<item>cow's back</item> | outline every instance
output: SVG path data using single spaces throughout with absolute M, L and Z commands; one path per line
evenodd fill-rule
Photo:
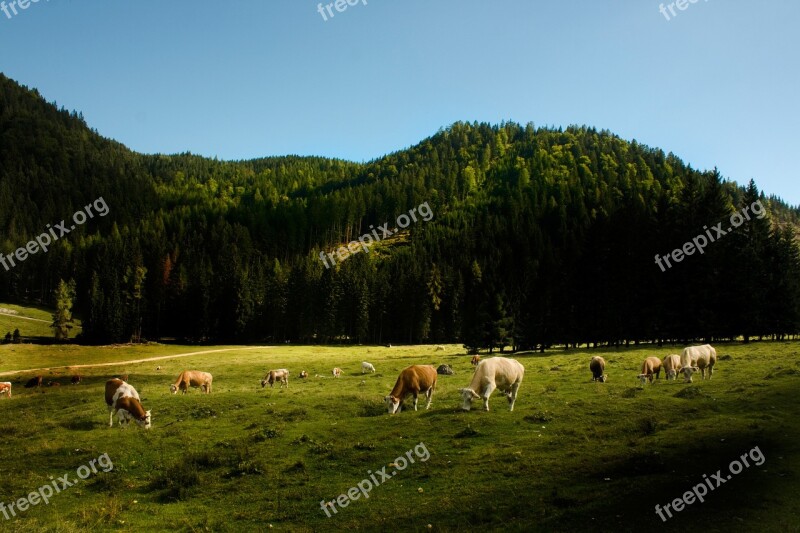
M 493 381 L 499 389 L 505 388 L 516 382 L 521 382 L 524 375 L 524 366 L 516 360 L 500 357 L 494 357 L 487 359 L 483 359 L 479 364 L 476 370 L 475 377 L 480 381 L 481 389 L 488 383 Z
M 105 398 L 108 406 L 113 406 L 118 399 L 124 397 L 129 398 L 133 398 L 140 401 L 139 395 L 135 388 L 129 384 L 119 379 L 113 379 L 106 382 Z
M 105 401 L 107 405 L 112 406 L 114 402 L 114 397 L 116 393 L 119 388 L 124 382 L 121 380 L 114 378 L 106 382 L 105 391 Z
M 705 345 L 688 347 L 684 349 L 681 355 L 681 364 L 683 367 L 694 366 L 698 366 L 698 360 L 703 367 L 708 366 L 713 366 L 716 361 L 716 350 L 711 345 L 707 344 Z

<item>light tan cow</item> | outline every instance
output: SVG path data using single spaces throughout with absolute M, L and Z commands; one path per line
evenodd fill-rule
M 151 429 L 151 411 L 145 411 L 141 404 L 140 398 L 138 393 L 134 387 L 123 381 L 115 378 L 107 381 L 105 389 L 105 400 L 108 407 L 109 415 L 109 427 L 113 427 L 113 416 L 115 412 L 118 415 L 120 427 L 126 426 L 131 420 L 135 420 L 138 425 L 147 429 Z
M 333 376 L 334 378 L 338 378 L 340 377 L 342 373 L 342 369 L 338 367 L 335 367 L 332 371 Z
M 280 387 L 278 388 L 283 388 L 284 384 L 288 389 L 288 383 L 289 371 L 286 369 L 279 369 L 275 370 L 270 370 L 264 377 L 261 382 L 261 385 L 263 389 L 268 383 L 272 389 L 275 382 L 280 382 Z
M 170 390 L 172 394 L 176 394 L 180 390 L 183 394 L 187 393 L 190 387 L 199 388 L 206 394 L 210 394 L 212 391 L 213 375 L 207 372 L 184 370 L 178 377 L 178 378 L 174 384 L 170 385 Z
M 463 401 L 462 409 L 470 411 L 473 399 L 483 399 L 484 410 L 489 411 L 489 398 L 495 389 L 499 389 L 508 399 L 511 412 L 513 410 L 518 391 L 524 376 L 524 366 L 516 360 L 502 357 L 493 357 L 482 361 L 478 364 L 469 387 L 460 389 Z
M 662 361 L 657 357 L 652 356 L 645 359 L 643 363 L 641 373 L 637 376 L 642 385 L 648 381 L 652 384 L 654 375 L 658 378 L 660 378 L 660 374 L 662 367 Z
M 665 372 L 665 376 L 666 380 L 677 380 L 677 374 L 682 368 L 680 360 L 680 356 L 676 354 L 672 354 L 665 357 L 662 362 L 662 365 Z

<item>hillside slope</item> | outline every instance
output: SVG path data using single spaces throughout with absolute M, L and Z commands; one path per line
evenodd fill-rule
M 86 341 L 106 342 L 177 337 L 193 341 L 414 342 L 462 342 L 479 348 L 508 344 L 531 347 L 562 343 L 608 342 L 794 334 L 800 329 L 800 260 L 793 233 L 799 213 L 776 198 L 766 198 L 753 183 L 744 188 L 724 180 L 717 172 L 698 172 L 671 154 L 583 126 L 559 130 L 509 123 L 498 125 L 457 123 L 410 148 L 364 164 L 310 157 L 283 157 L 228 163 L 190 155 L 140 155 L 89 130 L 81 116 L 45 103 L 37 94 L 2 76 L 0 86 L 0 226 L 5 230 L 0 252 L 8 255 L 45 230 L 101 197 L 108 206 L 108 216 L 96 217 L 38 254 L 0 274 L 0 299 L 48 302 L 59 279 L 75 279 Z M 680 264 L 661 269 L 652 258 L 667 255 L 737 211 L 759 203 L 769 215 L 754 219 Z M 340 246 L 384 226 L 393 231 L 402 215 L 426 205 L 433 220 L 416 220 L 396 240 L 327 267 Z

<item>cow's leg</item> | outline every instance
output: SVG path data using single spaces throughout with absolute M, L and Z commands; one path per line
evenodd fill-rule
M 510 407 L 510 411 L 513 412 L 515 401 L 517 396 L 517 392 L 520 385 L 520 383 L 519 382 L 515 382 L 512 386 L 510 394 L 508 398 L 509 399 Z
M 418 399 L 418 392 L 415 391 L 413 394 L 414 401 L 413 406 L 414 404 L 414 410 L 417 411 Z
M 708 367 L 709 373 L 709 380 L 710 380 L 713 374 L 713 365 L 712 365 Z
M 489 399 L 492 393 L 496 387 L 496 383 L 489 383 L 486 387 L 483 394 L 484 408 L 485 411 L 489 411 Z
M 110 406 L 108 407 L 109 413 L 109 427 L 113 427 L 113 422 L 114 410 L 112 406 Z
M 432 402 L 433 388 L 431 388 L 426 391 L 427 402 L 426 407 L 427 411 L 430 407 Z

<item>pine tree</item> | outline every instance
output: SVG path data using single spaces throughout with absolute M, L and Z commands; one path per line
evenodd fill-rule
M 55 293 L 55 302 L 56 310 L 53 315 L 53 322 L 50 326 L 54 329 L 55 339 L 58 341 L 66 341 L 69 337 L 69 332 L 73 327 L 72 309 L 74 304 L 75 296 L 75 283 L 73 279 L 68 283 L 61 279 Z M 15 330 L 15 337 L 18 336 L 18 330 Z

